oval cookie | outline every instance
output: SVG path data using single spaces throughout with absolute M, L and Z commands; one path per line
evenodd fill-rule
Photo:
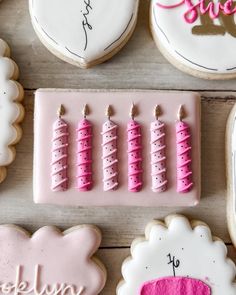
M 209 79 L 227 79 L 236 77 L 236 62 L 235 58 L 236 44 L 236 9 L 233 0 L 222 0 L 218 1 L 208 0 L 152 0 L 150 9 L 151 19 L 151 29 L 157 45 L 162 54 L 175 66 L 181 70 L 198 77 Z
M 104 266 L 94 256 L 101 242 L 101 233 L 96 227 L 85 225 L 74 227 L 62 233 L 57 228 L 49 226 L 40 229 L 32 235 L 21 228 L 14 225 L 2 225 L 0 228 L 0 258 L 1 262 L 0 273 L 1 280 L 0 285 L 0 294 L 16 294 L 65 295 L 98 295 L 104 286 L 106 279 L 106 272 Z
M 146 237 L 138 238 L 132 243 L 131 250 L 131 256 L 125 260 L 122 266 L 123 281 L 117 287 L 117 295 L 201 295 L 221 295 L 223 294 L 232 295 L 236 294 L 236 286 L 235 282 L 236 268 L 234 264 L 227 256 L 227 249 L 223 242 L 217 238 L 212 237 L 209 227 L 205 224 L 199 221 L 189 222 L 185 217 L 178 215 L 174 215 L 166 218 L 166 222 L 154 221 L 147 226 L 146 231 Z
M 15 81 L 18 77 L 18 68 L 14 61 L 10 59 L 10 50 L 6 42 L 0 39 L 0 127 L 1 130 L 0 135 L 0 183 L 5 179 L 6 175 L 6 166 L 10 165 L 13 161 L 15 157 L 15 150 L 14 146 L 20 139 L 22 133 L 19 124 L 23 118 L 24 114 L 24 110 L 20 102 L 23 98 L 23 89 L 19 83 Z
M 43 43 L 51 52 L 60 58 L 68 62 L 83 68 L 87 68 L 100 63 L 110 58 L 122 48 L 131 36 L 136 24 L 139 0 L 69 0 L 29 0 L 31 19 L 36 32 Z

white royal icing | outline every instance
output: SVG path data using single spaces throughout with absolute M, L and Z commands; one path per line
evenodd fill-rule
M 151 23 L 157 38 L 164 50 L 172 57 L 189 68 L 194 70 L 198 70 L 202 72 L 217 74 L 229 74 L 236 73 L 236 61 L 235 57 L 236 45 L 236 14 L 227 15 L 221 11 L 219 17 L 211 18 L 209 17 L 209 12 L 205 13 L 204 19 L 209 18 L 213 25 L 217 25 L 220 26 L 221 34 L 211 35 L 213 34 L 207 35 L 206 34 L 198 35 L 192 33 L 192 29 L 201 24 L 199 7 L 197 8 L 198 14 L 197 18 L 193 23 L 189 23 L 184 19 L 184 15 L 188 9 L 186 2 L 176 7 L 167 9 L 159 6 L 156 4 L 158 3 L 166 6 L 175 5 L 181 2 L 181 0 L 152 0 L 151 12 Z M 219 0 L 203 1 L 205 0 L 192 0 L 191 3 L 195 5 L 202 3 L 206 7 L 209 2 L 214 4 L 219 3 Z M 217 10 L 216 6 L 213 7 L 214 11 Z M 231 3 L 228 7 L 231 8 Z M 235 5 L 233 2 L 232 7 Z M 188 16 L 192 16 L 190 13 Z
M 139 0 L 50 0 L 30 0 L 30 11 L 33 24 L 37 31 L 49 45 L 64 56 L 79 62 L 87 63 L 93 61 L 102 57 L 110 52 L 120 44 L 126 38 L 136 21 L 137 12 Z
M 233 213 L 233 217 L 235 221 L 236 219 L 236 122 L 235 118 L 233 122 L 232 135 L 231 148 L 232 152 L 231 156 L 232 156 L 231 160 L 232 166 L 232 185 L 233 203 L 233 207 L 232 209 Z
M 135 240 L 131 248 L 132 256 L 123 262 L 122 271 L 124 281 L 117 287 L 117 295 L 137 295 L 143 283 L 160 278 L 177 276 L 178 277 L 188 277 L 201 280 L 211 288 L 212 295 L 220 295 L 224 294 L 231 295 L 236 295 L 236 286 L 233 282 L 236 274 L 236 268 L 233 262 L 227 256 L 227 249 L 223 242 L 219 240 L 213 242 L 210 230 L 206 225 L 198 225 L 193 230 L 187 218 L 181 216 L 176 216 L 172 218 L 168 228 L 159 222 L 150 224 L 147 228 L 146 239 L 141 239 Z
M 20 111 L 18 106 L 15 102 L 19 95 L 19 90 L 15 82 L 11 79 L 15 71 L 15 66 L 13 62 L 10 58 L 4 56 L 7 50 L 7 46 L 5 42 L 0 39 L 0 167 L 8 166 L 12 161 L 14 157 L 12 151 L 9 147 L 17 138 L 17 132 L 13 125 L 19 116 L 20 115 Z

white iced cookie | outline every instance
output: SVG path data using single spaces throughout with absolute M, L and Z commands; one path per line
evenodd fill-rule
M 235 58 L 236 44 L 236 10 L 234 0 L 152 0 L 150 12 L 151 14 L 151 28 L 154 38 L 161 53 L 174 65 L 178 68 L 192 75 L 208 79 L 228 79 L 236 77 L 236 62 Z
M 149 224 L 146 229 L 146 238 L 140 238 L 133 241 L 131 248 L 131 253 L 132 257 L 127 258 L 124 262 L 122 266 L 123 281 L 117 287 L 117 295 L 220 295 L 224 294 L 231 295 L 236 295 L 236 286 L 235 282 L 236 268 L 234 264 L 227 256 L 227 249 L 223 242 L 217 238 L 211 236 L 211 232 L 208 226 L 198 221 L 190 223 L 185 217 L 178 215 L 174 215 L 166 218 L 166 223 L 155 221 Z
M 23 97 L 23 89 L 18 82 L 14 81 L 18 78 L 18 70 L 17 66 L 14 61 L 10 60 L 10 50 L 6 42 L 0 39 L 0 131 L 0 183 L 5 179 L 6 175 L 6 166 L 12 163 L 15 157 L 15 150 L 14 145 L 20 140 L 22 131 L 18 125 L 23 118 L 24 114 L 24 110 L 20 102 Z
M 231 111 L 227 122 L 226 135 L 226 149 L 227 183 L 227 215 L 229 231 L 232 241 L 236 247 L 236 104 Z
M 30 12 L 33 25 L 36 32 L 44 45 L 54 54 L 60 58 L 68 62 L 83 68 L 87 68 L 103 62 L 108 59 L 118 52 L 126 43 L 131 36 L 136 25 L 139 0 L 46 0 L 29 0 Z

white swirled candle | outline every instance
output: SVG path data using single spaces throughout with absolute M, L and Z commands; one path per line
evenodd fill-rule
M 90 191 L 92 188 L 92 136 L 93 138 L 92 131 L 92 125 L 90 121 L 86 118 L 89 113 L 89 110 L 87 105 L 86 104 L 83 110 L 83 114 L 84 118 L 83 119 L 79 121 L 77 131 L 77 188 L 78 190 L 83 192 Z
M 53 127 L 52 151 L 51 174 L 51 187 L 52 191 L 57 192 L 63 191 L 67 190 L 68 186 L 68 178 L 67 174 L 68 166 L 68 135 L 69 137 L 68 128 L 68 124 L 61 117 L 64 115 L 65 111 L 64 107 L 62 105 L 58 111 L 58 119 L 54 122 Z
M 118 186 L 118 167 L 117 162 L 118 164 L 117 153 L 117 131 L 118 127 L 114 122 L 110 120 L 110 118 L 112 114 L 112 109 L 110 105 L 107 109 L 106 114 L 108 118 L 108 120 L 103 124 L 102 133 L 102 149 L 103 171 L 103 185 L 104 191 L 109 191 L 116 190 Z
M 143 172 L 142 167 L 142 140 L 141 127 L 140 123 L 135 120 L 134 118 L 136 114 L 136 110 L 135 105 L 133 105 L 130 113 L 131 119 L 128 123 L 127 128 L 128 153 L 128 190 L 131 192 L 136 192 L 134 193 L 141 191 L 143 184 L 142 176 Z
M 191 143 L 191 135 L 189 123 L 183 122 L 184 113 L 184 109 L 181 105 L 178 114 L 178 120 L 176 123 L 176 137 L 177 159 L 177 192 L 180 193 L 187 193 L 191 190 L 193 186 L 192 177 L 192 166 L 191 168 L 192 161 L 191 152 L 192 148 Z
M 160 120 L 158 118 L 161 113 L 160 107 L 156 106 L 155 110 L 155 114 L 156 120 L 151 123 L 151 129 L 150 127 L 151 137 L 151 158 L 152 188 L 153 192 L 155 192 L 159 193 L 164 192 L 167 188 L 166 165 L 166 153 L 165 136 L 166 138 L 165 131 L 165 124 Z

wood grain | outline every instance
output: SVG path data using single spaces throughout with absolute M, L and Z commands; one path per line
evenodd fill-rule
M 236 100 L 236 94 L 228 91 L 236 91 L 236 83 L 232 81 L 205 81 L 191 77 L 178 71 L 164 59 L 158 51 L 150 35 L 148 25 L 148 13 L 149 1 L 141 0 L 138 25 L 133 37 L 124 49 L 110 61 L 93 69 L 85 70 L 79 69 L 61 61 L 48 52 L 39 41 L 34 32 L 30 23 L 27 0 L 5 0 L 0 5 L 0 29 L 1 37 L 11 45 L 13 57 L 19 65 L 21 72 L 21 77 L 20 81 L 27 90 L 25 98 L 26 117 L 23 124 L 24 136 L 17 148 L 17 157 L 15 162 L 10 166 L 7 180 L 0 187 L 0 223 L 15 223 L 24 227 L 28 230 L 33 231 L 44 225 L 56 225 L 63 229 L 82 223 L 90 223 L 98 225 L 103 230 L 103 243 L 99 255 L 103 260 L 108 269 L 108 283 L 102 295 L 114 294 L 115 287 L 120 278 L 120 269 L 123 259 L 129 255 L 129 247 L 132 240 L 139 235 L 143 235 L 145 226 L 153 218 L 163 218 L 170 213 L 182 213 L 191 218 L 203 220 L 208 223 L 214 234 L 223 239 L 228 245 L 230 257 L 236 261 L 236 253 L 231 244 L 226 223 L 226 191 L 224 149 L 226 120 L 229 112 Z M 157 89 L 198 90 L 202 95 L 202 181 L 203 185 L 202 194 L 202 200 L 199 206 L 194 208 L 68 208 L 34 205 L 32 199 L 33 130 L 33 93 L 35 89 L 44 87 L 55 88 L 82 88 Z

